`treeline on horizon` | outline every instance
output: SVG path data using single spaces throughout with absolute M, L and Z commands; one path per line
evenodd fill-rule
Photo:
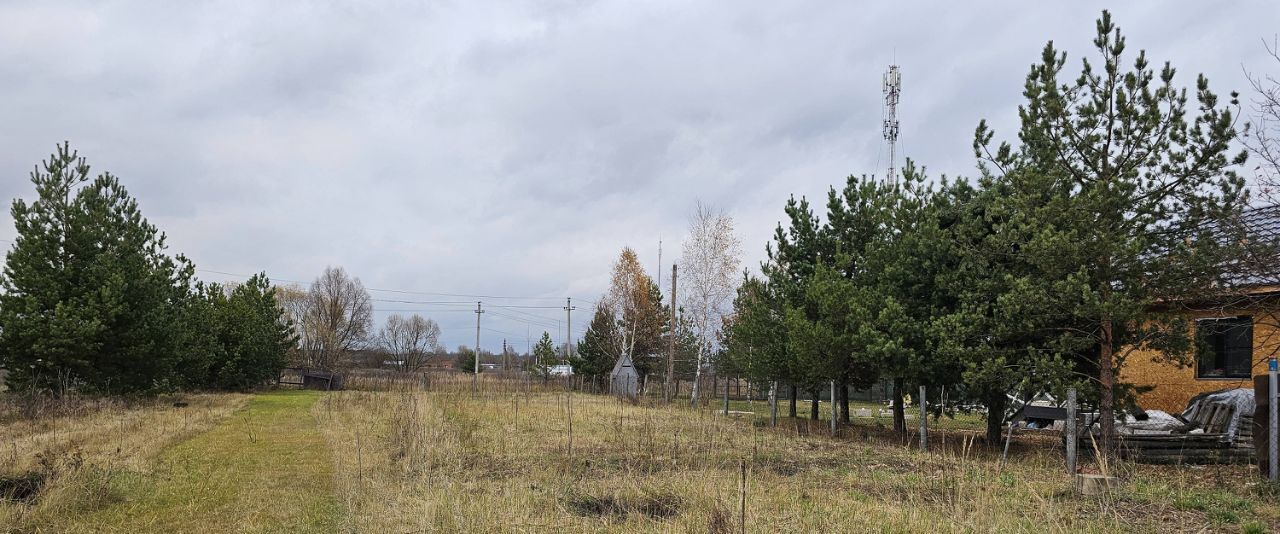
M 433 358 L 454 358 L 462 370 L 470 371 L 476 352 L 463 346 L 451 354 L 440 345 L 441 328 L 435 321 L 417 314 L 389 314 L 381 328 L 374 329 L 372 298 L 361 282 L 340 267 L 327 267 L 309 286 L 273 285 L 264 272 L 239 283 L 210 283 L 195 278 L 195 266 L 186 256 L 169 254 L 164 234 L 148 221 L 117 177 L 107 172 L 92 177 L 88 163 L 65 142 L 29 175 L 37 196 L 32 202 L 15 198 L 11 209 L 17 235 L 0 276 L 0 369 L 6 370 L 5 384 L 10 390 L 31 394 L 143 395 L 195 390 L 248 390 L 272 382 L 286 366 L 336 370 L 359 365 L 358 351 L 379 358 L 372 365 L 408 372 L 423 370 Z M 511 349 L 500 357 L 481 350 L 481 360 L 507 361 L 538 372 L 565 359 L 545 331 L 531 354 L 520 357 Z

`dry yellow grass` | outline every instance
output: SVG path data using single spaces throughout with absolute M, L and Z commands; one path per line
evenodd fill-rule
M 0 425 L 0 478 L 37 473 L 46 478 L 39 497 L 31 504 L 0 502 L 0 531 L 37 529 L 36 524 L 48 518 L 68 515 L 100 503 L 110 485 L 120 474 L 146 470 L 154 457 L 168 446 L 207 430 L 247 403 L 249 396 L 240 394 L 207 394 L 182 397 L 188 406 L 181 408 L 173 407 L 174 399 L 155 399 L 133 402 L 105 399 L 69 399 L 43 409 L 39 417 L 20 418 L 10 412 L 11 419 Z
M 712 410 L 635 406 L 604 397 L 551 392 L 485 391 L 473 396 L 466 387 L 443 387 L 443 391 L 337 392 L 314 407 L 338 463 L 338 488 L 349 511 L 347 530 L 401 532 L 613 531 L 740 532 L 743 514 L 748 532 L 987 532 L 1237 531 L 1276 524 L 1275 498 L 1241 483 L 1248 478 L 1248 467 L 1174 468 L 1125 468 L 1130 485 L 1118 495 L 1101 498 L 1075 496 L 1056 451 L 1023 455 L 1001 469 L 992 452 L 922 454 L 852 431 L 853 438 L 834 440 L 816 431 L 809 436 L 717 416 Z M 745 508 L 741 508 L 742 468 L 746 470 Z
M 41 468 L 41 458 L 56 458 L 63 471 L 32 505 L 0 504 L 0 531 L 114 530 L 118 531 L 579 532 L 1115 532 L 1262 532 L 1280 527 L 1280 490 L 1258 483 L 1248 466 L 1169 467 L 1121 465 L 1115 468 L 1129 483 L 1120 492 L 1100 498 L 1075 495 L 1051 439 L 1040 448 L 1024 447 L 1001 469 L 997 452 L 959 445 L 952 435 L 947 452 L 919 453 L 866 426 L 850 428 L 834 440 L 818 425 L 786 420 L 779 429 L 766 428 L 762 417 L 736 419 L 682 406 L 637 406 L 606 397 L 567 393 L 535 382 L 481 379 L 479 393 L 471 393 L 469 377 L 426 381 L 384 377 L 364 385 L 387 391 L 268 393 L 253 397 L 230 395 L 192 398 L 192 406 L 180 410 L 163 403 L 74 410 L 52 423 L 14 421 L 0 428 L 9 450 L 8 472 Z
M 75 399 L 66 401 L 64 406 L 47 408 L 50 413 L 31 418 L 17 418 L 0 426 L 0 473 L 14 473 L 36 468 L 41 458 L 56 458 L 77 454 L 87 462 L 98 463 L 110 462 L 120 467 L 136 469 L 166 446 L 205 430 L 248 402 L 249 394 L 190 394 L 180 399 L 189 405 L 181 408 L 175 407 L 173 398 L 155 399 L 131 403 L 110 399 Z

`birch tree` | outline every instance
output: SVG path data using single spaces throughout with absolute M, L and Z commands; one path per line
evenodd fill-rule
M 720 340 L 719 330 L 734 298 L 738 281 L 741 252 L 740 241 L 734 233 L 734 221 L 729 215 L 706 204 L 698 203 L 690 219 L 689 237 L 684 243 L 682 253 L 682 305 L 690 318 L 698 341 L 698 349 L 691 403 L 696 405 L 700 392 L 701 376 Z

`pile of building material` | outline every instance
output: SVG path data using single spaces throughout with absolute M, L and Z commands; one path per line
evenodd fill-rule
M 1148 463 L 1243 463 L 1251 461 L 1254 454 L 1251 419 L 1254 409 L 1254 392 L 1249 389 L 1230 389 L 1198 395 L 1191 400 L 1181 415 L 1174 416 L 1158 411 L 1148 411 L 1141 419 L 1131 416 L 1117 427 L 1122 458 Z

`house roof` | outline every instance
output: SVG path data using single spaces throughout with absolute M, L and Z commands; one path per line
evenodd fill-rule
M 1270 204 L 1261 206 L 1242 209 L 1238 224 L 1232 223 L 1225 225 L 1215 221 L 1201 226 L 1214 240 L 1224 244 L 1237 240 L 1242 240 L 1246 248 L 1246 257 L 1222 266 L 1227 284 L 1237 288 L 1256 288 L 1280 285 L 1280 204 Z
M 1242 213 L 1242 222 L 1250 238 L 1259 240 L 1274 241 L 1280 238 L 1280 204 L 1271 204 L 1264 206 L 1246 209 Z
M 1241 225 L 1244 231 L 1250 256 L 1244 264 L 1237 265 L 1228 276 L 1233 284 L 1239 286 L 1271 286 L 1280 282 L 1280 248 L 1276 248 L 1280 243 L 1280 204 L 1271 204 L 1243 210 L 1241 214 Z

